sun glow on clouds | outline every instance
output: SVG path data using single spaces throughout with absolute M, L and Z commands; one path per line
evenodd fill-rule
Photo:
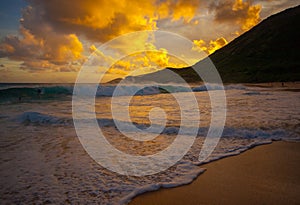
M 167 67 L 180 68 L 188 65 L 187 63 L 182 61 L 177 58 L 170 55 L 167 50 L 163 48 L 157 49 L 155 45 L 149 42 L 144 42 L 143 47 L 139 47 L 139 44 L 136 44 L 136 48 L 131 47 L 131 49 L 140 49 L 142 52 L 134 52 L 127 55 L 127 51 L 121 49 L 120 51 L 124 52 L 125 55 L 120 54 L 115 56 L 125 56 L 120 59 L 114 58 L 110 55 L 106 55 L 95 47 L 93 44 L 90 48 L 94 55 L 101 57 L 101 61 L 106 66 L 98 66 L 98 73 L 105 73 L 110 75 L 114 75 L 122 78 L 122 77 L 130 75 L 132 76 L 144 74 L 154 72 L 163 69 Z M 125 48 L 127 43 L 128 44 L 131 42 L 121 42 L 123 43 L 118 42 L 117 44 L 120 45 L 124 44 Z M 109 67 L 109 69 L 106 68 Z
M 203 40 L 195 40 L 193 41 L 194 45 L 193 50 L 202 51 L 206 52 L 207 54 L 211 54 L 215 52 L 217 50 L 221 48 L 227 44 L 228 43 L 226 39 L 222 37 L 220 38 L 219 38 L 214 41 L 212 40 L 208 43 L 207 43 Z
M 209 54 L 227 44 L 228 35 L 234 33 L 239 34 L 250 29 L 260 21 L 261 5 L 254 5 L 252 0 L 224 0 L 220 1 L 184 0 L 150 0 L 146 1 L 134 0 L 129 1 L 121 0 L 75 0 L 71 1 L 65 0 L 28 0 L 29 6 L 23 9 L 20 24 L 20 36 L 8 36 L 3 39 L 0 45 L 0 59 L 4 57 L 21 62 L 20 66 L 21 70 L 31 73 L 41 73 L 45 72 L 64 73 L 69 72 L 68 76 L 73 75 L 73 79 L 91 51 L 101 55 L 94 45 L 101 44 L 118 36 L 130 32 L 145 30 L 166 30 L 174 24 L 194 28 L 191 40 L 195 43 L 192 51 L 202 50 Z M 122 42 L 118 45 L 124 54 L 128 54 L 128 57 L 121 59 L 111 67 L 108 73 L 117 77 L 129 75 L 132 71 L 139 70 L 141 74 L 168 67 L 183 67 L 187 65 L 171 56 L 168 50 L 155 47 L 155 39 L 149 42 L 149 36 L 142 36 L 138 39 L 132 39 L 128 42 Z M 232 29 L 214 35 L 209 39 L 203 40 L 200 36 L 195 39 L 197 29 L 205 29 L 199 22 L 200 16 L 205 18 L 205 13 L 199 8 L 207 8 L 207 13 L 214 13 L 214 18 L 206 25 L 220 24 Z M 134 54 L 130 53 L 137 48 L 147 51 Z M 105 56 L 107 62 L 113 61 L 113 57 Z
M 238 24 L 239 22 L 243 31 L 246 31 L 250 29 L 257 24 L 258 24 L 261 19 L 260 20 L 261 5 L 255 5 L 251 6 L 250 2 L 248 1 L 243 2 L 243 0 L 236 0 L 235 4 L 234 4 L 232 9 L 234 12 L 245 11 L 246 11 L 246 18 L 242 18 L 238 20 Z
M 5 38 L 0 46 L 0 54 L 1 56 L 5 55 L 11 59 L 19 61 L 23 61 L 20 68 L 27 70 L 31 72 L 38 71 L 52 70 L 57 71 L 64 71 L 68 69 L 74 69 L 70 68 L 77 63 L 79 63 L 85 58 L 82 54 L 83 50 L 83 46 L 82 44 L 75 34 L 67 34 L 61 35 L 57 34 L 53 31 L 50 31 L 41 36 L 37 35 L 33 35 L 29 30 L 21 26 L 19 31 L 23 38 L 18 38 L 15 36 L 8 36 Z
M 220 23 L 229 23 L 227 22 L 233 23 L 239 26 L 240 27 L 242 32 L 247 31 L 260 22 L 260 16 L 261 8 L 262 8 L 260 4 L 252 5 L 254 1 L 250 0 L 226 0 L 224 1 L 217 1 L 211 4 L 210 9 L 210 10 L 215 12 L 215 20 Z
M 225 0 L 227 1 L 219 1 L 211 5 L 211 10 L 216 11 L 215 21 L 222 23 L 227 22 L 232 22 L 236 24 L 240 27 L 240 30 L 233 32 L 237 35 L 247 31 L 260 22 L 261 5 L 252 5 L 250 0 L 244 0 L 246 1 L 240 0 L 231 1 Z M 200 50 L 205 52 L 208 54 L 212 54 L 217 50 L 228 44 L 227 40 L 223 37 L 221 37 L 214 40 L 216 41 L 212 40 L 208 43 L 201 39 L 193 41 L 194 45 L 193 50 Z

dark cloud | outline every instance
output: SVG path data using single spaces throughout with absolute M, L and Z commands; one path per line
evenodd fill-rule
M 221 0 L 219 1 L 215 1 L 209 5 L 209 10 L 215 13 L 215 21 L 219 22 L 220 23 L 227 23 L 238 24 L 243 31 L 249 30 L 251 28 L 261 21 L 260 20 L 261 5 L 257 4 L 256 4 L 251 0 Z

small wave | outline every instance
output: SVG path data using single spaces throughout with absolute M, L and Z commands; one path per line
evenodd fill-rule
M 197 86 L 199 87 L 195 87 L 191 90 L 194 92 L 199 92 L 215 90 L 245 90 L 248 88 L 242 85 L 227 85 L 225 86 L 221 84 L 204 84 L 206 85 Z
M 151 95 L 167 93 L 186 92 L 190 92 L 191 90 L 190 88 L 181 86 L 167 85 L 127 85 L 125 86 L 99 86 L 97 89 L 96 93 L 95 93 L 97 97 L 101 97 L 103 96 L 107 97 L 116 96 L 132 96 L 133 94 L 138 96 Z M 91 86 L 78 86 L 76 92 L 77 95 L 88 96 L 93 95 L 93 92 L 92 92 L 95 88 Z
M 249 91 L 251 92 L 246 92 L 242 94 L 245 95 L 252 96 L 259 95 L 272 95 L 269 93 L 264 92 L 262 93 L 263 92 L 253 91 Z
M 23 114 L 19 115 L 12 120 L 15 121 L 19 123 L 29 123 L 47 125 L 70 125 L 70 119 L 60 118 L 55 117 L 50 115 L 44 114 L 37 112 L 24 112 Z
M 161 125 L 155 124 L 141 124 L 133 122 L 126 122 L 124 121 L 105 118 L 96 119 L 100 127 L 116 127 L 116 122 L 122 129 L 122 131 L 130 133 L 132 130 L 132 124 L 137 128 L 146 132 L 157 134 L 175 135 L 179 133 L 179 132 L 184 135 L 193 135 L 194 132 L 188 130 L 193 130 L 198 129 L 197 136 L 206 136 L 208 131 L 208 127 L 201 127 L 195 128 L 191 127 L 167 126 L 163 129 L 161 129 Z M 298 139 L 299 141 L 299 137 L 297 133 L 292 132 L 282 129 L 263 129 L 246 128 L 224 127 L 222 135 L 223 138 L 227 138 L 233 137 L 238 138 L 253 139 L 257 138 L 261 139 L 280 140 L 285 139 L 289 140 Z M 73 118 L 62 118 L 50 115 L 37 112 L 25 112 L 12 119 L 19 123 L 27 123 L 46 125 L 67 125 L 65 126 L 73 125 Z M 87 123 L 91 122 L 94 119 L 80 119 L 82 122 Z M 147 129 L 150 127 L 151 125 L 151 129 Z

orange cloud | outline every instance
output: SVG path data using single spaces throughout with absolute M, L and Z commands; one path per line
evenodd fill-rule
M 180 68 L 188 65 L 177 58 L 169 55 L 167 50 L 162 48 L 158 49 L 156 47 L 154 44 L 147 42 L 149 43 L 145 43 L 144 47 L 141 52 L 133 53 L 128 53 L 124 58 L 120 59 L 116 59 L 109 55 L 105 55 L 102 51 L 98 50 L 95 46 L 91 46 L 90 50 L 93 51 L 93 54 L 100 57 L 97 62 L 101 60 L 101 65 L 97 64 L 93 66 L 99 66 L 98 72 L 103 73 L 114 74 L 119 77 L 124 77 L 130 75 L 138 75 L 152 72 L 163 69 L 167 67 Z M 121 55 L 114 55 L 118 57 Z
M 194 44 L 192 49 L 198 51 L 203 51 L 207 53 L 207 54 L 211 54 L 215 52 L 217 50 L 221 48 L 227 44 L 228 44 L 227 40 L 225 38 L 221 37 L 222 38 L 219 38 L 214 41 L 212 40 L 208 43 L 207 43 L 203 40 L 194 40 L 193 42 Z
M 160 50 L 153 51 L 149 51 L 138 53 L 131 55 L 128 56 L 123 59 L 116 62 L 108 71 L 109 73 L 113 73 L 121 75 L 124 77 L 130 75 L 140 75 L 142 74 L 154 72 L 163 69 L 167 67 L 180 68 L 186 66 L 186 64 L 175 58 L 170 56 L 167 51 L 168 50 L 162 49 L 158 49 Z
M 65 40 L 58 48 L 58 58 L 60 61 L 64 61 L 66 59 L 69 61 L 75 61 L 82 58 L 83 47 L 82 44 L 79 40 L 75 34 L 70 34 L 66 36 L 65 35 Z
M 61 67 L 61 69 L 66 70 L 66 67 L 73 67 L 71 70 L 74 70 L 74 64 L 75 66 L 77 61 L 83 61 L 85 57 L 82 55 L 83 49 L 82 43 L 79 40 L 75 34 L 63 35 L 59 35 L 53 32 L 45 34 L 45 36 L 41 37 L 35 36 L 31 34 L 28 30 L 21 26 L 20 31 L 22 38 L 18 38 L 14 36 L 7 36 L 3 41 L 0 46 L 0 56 L 7 56 L 13 60 L 25 61 L 21 64 L 21 68 L 25 70 L 38 71 L 48 70 L 59 71 Z
M 194 17 L 197 12 L 198 7 L 199 8 L 201 1 L 192 1 L 181 0 L 175 1 L 170 0 L 168 1 L 164 1 L 160 2 L 160 3 L 157 10 L 157 15 L 160 17 L 165 18 L 170 16 L 172 17 L 172 21 L 184 20 L 184 22 L 189 23 Z
M 252 5 L 251 7 L 251 3 L 247 1 L 244 2 L 243 0 L 236 0 L 232 8 L 233 11 L 236 12 L 242 11 L 246 11 L 246 15 L 242 18 L 238 19 L 238 21 L 240 24 L 243 31 L 246 31 L 250 29 L 257 24 L 258 24 L 261 19 L 260 20 L 261 5 Z
M 225 1 L 220 1 L 212 3 L 210 6 L 210 10 L 215 12 L 215 20 L 220 23 L 224 23 L 224 22 L 237 24 L 243 32 L 248 30 L 260 22 L 261 18 L 260 17 L 261 7 L 262 9 L 261 5 L 257 4 L 258 5 L 253 5 L 253 1 L 251 0 L 223 0 Z
M 259 5 L 254 5 L 256 6 L 249 7 L 247 14 L 248 14 L 246 19 L 242 22 L 242 29 L 245 31 L 247 31 L 259 23 L 261 19 L 260 18 L 261 6 Z
M 187 1 L 183 0 L 165 0 L 161 1 L 153 0 L 146 1 L 132 0 L 129 2 L 125 0 L 75 0 L 71 1 L 67 0 L 28 0 L 29 6 L 23 9 L 20 30 L 21 37 L 11 36 L 6 37 L 0 44 L 0 57 L 8 57 L 14 60 L 20 60 L 24 61 L 21 69 L 43 70 L 41 69 L 58 70 L 69 70 L 65 68 L 73 67 L 71 70 L 79 63 L 85 60 L 83 44 L 78 37 L 97 42 L 104 42 L 125 33 L 134 31 L 158 29 L 157 24 L 157 20 L 166 19 L 187 23 L 191 21 L 195 15 L 200 4 L 200 1 L 196 0 Z M 128 46 L 124 47 L 125 53 L 130 53 L 130 47 L 138 47 L 143 50 L 148 35 L 139 39 L 133 39 Z M 168 65 L 167 58 L 160 55 L 153 55 L 152 60 L 162 65 Z M 146 58 L 151 58 L 147 55 Z
M 42 23 L 47 23 L 56 30 L 65 33 L 74 33 L 78 35 L 83 35 L 91 40 L 100 41 L 106 41 L 122 34 L 135 31 L 157 29 L 157 20 L 170 19 L 174 21 L 178 21 L 182 20 L 187 23 L 191 21 L 196 14 L 201 2 L 198 0 L 159 0 L 161 1 L 153 0 L 144 1 L 136 0 L 127 1 L 125 0 L 83 0 L 75 0 L 71 1 L 65 0 L 42 0 L 38 1 L 32 0 L 28 0 L 35 12 L 31 12 L 24 16 L 24 23 L 26 28 L 31 28 L 30 24 L 37 19 L 41 19 Z

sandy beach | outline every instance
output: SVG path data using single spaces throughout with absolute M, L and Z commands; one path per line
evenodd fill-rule
M 300 143 L 290 142 L 283 142 L 281 141 L 266 145 L 258 146 L 239 155 L 222 159 L 202 166 L 206 168 L 206 172 L 201 175 L 194 181 L 191 184 L 171 189 L 162 189 L 152 192 L 143 194 L 133 199 L 130 205 L 147 204 L 165 205 L 169 204 L 176 205 L 187 204 L 191 205 L 196 204 L 300 204 Z

